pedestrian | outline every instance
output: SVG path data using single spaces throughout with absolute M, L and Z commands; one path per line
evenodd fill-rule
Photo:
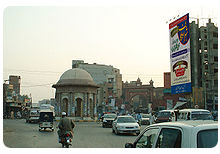
M 67 117 L 65 112 L 62 112 L 62 117 L 59 123 L 58 127 L 59 127 L 58 133 L 59 139 L 59 143 L 62 137 L 63 136 L 64 136 L 66 132 L 70 132 L 72 136 L 70 137 L 73 138 L 73 129 L 75 126 L 74 122 L 70 119 Z
M 155 114 L 155 112 L 152 112 L 152 124 L 154 124 L 156 119 Z
M 14 119 L 14 113 L 15 112 L 11 111 L 11 119 Z
M 141 117 L 140 113 L 139 112 L 136 116 L 136 118 L 140 123 Z

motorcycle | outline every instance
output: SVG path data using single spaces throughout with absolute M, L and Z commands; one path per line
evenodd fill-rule
M 69 148 L 70 145 L 72 145 L 72 140 L 73 136 L 71 132 L 70 131 L 66 131 L 68 132 L 64 132 L 66 133 L 61 136 L 59 136 L 59 143 L 63 144 L 62 145 L 62 148 L 67 147 L 65 148 Z

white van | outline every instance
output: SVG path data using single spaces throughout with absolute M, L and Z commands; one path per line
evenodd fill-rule
M 185 120 L 213 120 L 213 118 L 210 111 L 203 109 L 181 109 L 183 110 L 179 110 L 178 121 Z

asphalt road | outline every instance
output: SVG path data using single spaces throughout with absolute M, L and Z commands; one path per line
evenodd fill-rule
M 54 132 L 48 129 L 49 130 L 38 132 L 38 124 L 27 124 L 24 119 L 14 119 L 16 120 L 8 119 L 3 119 L 3 137 L 4 145 L 11 148 L 61 148 L 61 144 L 59 142 L 58 144 L 57 128 L 55 128 Z M 76 127 L 74 128 L 74 132 L 73 145 L 69 148 L 124 148 L 125 143 L 132 142 L 138 137 L 134 134 L 125 134 L 117 135 L 113 134 L 111 128 L 102 128 L 101 123 L 99 124 L 95 122 L 76 122 Z M 57 124 L 55 121 L 54 125 L 57 126 Z

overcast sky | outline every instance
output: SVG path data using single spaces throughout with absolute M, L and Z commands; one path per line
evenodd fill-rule
M 85 3 L 71 3 L 71 6 L 64 3 L 58 3 L 49 5 L 40 3 L 43 6 L 33 6 L 37 4 L 25 6 L 11 6 L 10 4 L 2 11 L 3 17 L 3 80 L 8 79 L 10 75 L 17 75 L 21 76 L 21 94 L 31 94 L 36 104 L 39 100 L 53 98 L 56 90 L 51 87 L 52 83 L 56 83 L 64 71 L 72 68 L 72 60 L 83 60 L 88 63 L 93 63 L 109 65 L 119 69 L 122 75 L 123 81 L 133 81 L 140 77 L 141 81 L 146 85 L 152 79 L 156 87 L 163 86 L 163 73 L 170 71 L 169 29 L 168 23 L 175 20 L 174 17 L 180 17 L 188 13 L 190 17 L 194 17 L 205 18 L 211 17 L 216 24 L 217 22 L 217 3 L 207 5 L 204 0 L 199 4 L 193 4 L 189 0 L 183 2 L 187 5 L 181 6 L 175 1 L 169 1 L 158 3 L 147 3 L 143 1 L 128 1 L 122 1 L 110 3 L 103 3 L 97 0 L 97 4 Z M 207 21 L 202 19 L 199 23 L 203 24 Z M 190 21 L 195 20 L 190 18 Z

